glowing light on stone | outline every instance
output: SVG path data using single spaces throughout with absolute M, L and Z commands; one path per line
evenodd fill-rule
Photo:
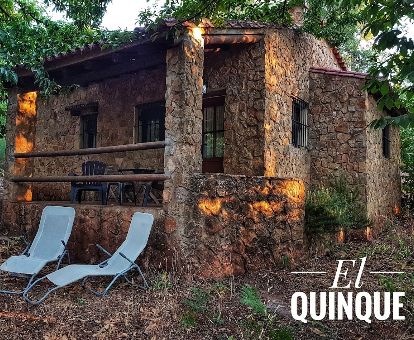
M 206 215 L 217 215 L 221 212 L 222 206 L 222 201 L 219 197 L 214 199 L 201 199 L 198 204 L 199 209 Z
M 371 241 L 373 239 L 372 228 L 369 226 L 367 226 L 365 232 L 365 236 L 368 241 Z
M 345 241 L 345 232 L 343 228 L 341 228 L 338 232 L 337 237 L 337 241 L 339 244 L 343 244 Z
M 31 152 L 33 149 L 33 142 L 28 141 L 25 137 L 21 135 L 17 135 L 15 139 L 15 151 L 18 153 L 24 153 Z
M 193 27 L 192 29 L 191 27 L 192 35 L 197 41 L 202 42 L 203 42 L 203 38 L 202 36 L 203 32 L 202 28 L 198 27 Z
M 286 195 L 287 194 L 288 198 L 295 202 L 300 202 L 304 200 L 305 193 L 305 189 L 304 184 L 298 181 L 292 180 L 287 180 L 284 185 L 285 191 Z
M 401 211 L 399 206 L 397 205 L 395 205 L 393 209 L 393 211 L 395 215 L 399 215 Z
M 32 186 L 30 185 L 26 190 L 24 194 L 18 195 L 17 196 L 17 201 L 20 202 L 31 202 L 32 200 Z

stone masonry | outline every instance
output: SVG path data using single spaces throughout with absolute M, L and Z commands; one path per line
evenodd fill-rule
M 303 246 L 303 237 L 304 201 L 305 193 L 303 181 L 298 180 L 251 176 L 243 176 L 219 174 L 215 175 L 200 175 L 192 175 L 191 184 L 191 193 L 187 200 L 187 204 L 190 208 L 189 213 L 184 219 L 182 240 L 183 258 L 194 273 L 206 277 L 215 277 L 241 274 L 250 271 L 281 264 L 284 259 L 293 261 L 300 256 Z
M 91 85 L 85 88 L 79 88 L 70 93 L 53 96 L 47 99 L 37 98 L 37 118 L 34 148 L 38 151 L 45 151 L 67 149 L 78 149 L 80 144 L 80 117 L 71 115 L 65 108 L 76 105 L 98 102 L 97 135 L 97 147 L 134 143 L 134 122 L 135 106 L 145 103 L 164 101 L 165 93 L 165 69 L 153 69 L 127 75 Z M 80 174 L 82 161 L 91 160 L 100 160 L 109 165 L 109 172 L 112 169 L 137 167 L 163 169 L 163 149 L 147 150 L 75 157 L 40 158 L 34 160 L 34 175 L 59 175 L 73 173 Z M 64 201 L 69 199 L 70 184 L 64 183 L 33 184 L 33 200 L 42 200 Z
M 206 53 L 204 76 L 204 83 L 207 87 L 207 91 L 225 90 L 224 135 L 224 172 L 230 174 L 255 175 L 263 175 L 263 144 L 265 108 L 264 103 L 265 90 L 263 86 L 264 72 L 264 46 L 263 42 L 244 46 L 237 46 L 226 51 Z
M 321 70 L 315 69 L 310 72 L 310 124 L 312 128 L 310 132 L 311 174 L 311 183 L 315 185 L 328 182 L 335 177 L 344 177 L 351 186 L 358 189 L 366 206 L 368 217 L 373 221 L 374 225 L 381 224 L 381 220 L 400 206 L 399 134 L 397 128 L 391 128 L 391 157 L 387 160 L 382 153 L 382 131 L 369 128 L 368 124 L 385 114 L 377 110 L 375 100 L 363 90 L 364 80 L 363 76 L 342 75 L 338 74 L 333 75 Z
M 166 143 L 164 161 L 164 172 L 171 177 L 164 183 L 163 200 L 165 215 L 165 231 L 169 236 L 170 241 L 177 254 L 181 254 L 181 248 L 182 234 L 190 207 L 186 204 L 189 194 L 189 184 L 190 178 L 193 173 L 201 172 L 202 164 L 201 148 L 202 140 L 202 80 L 204 56 L 203 41 L 194 36 L 190 29 L 184 36 L 180 45 L 167 51 L 167 73 L 166 78 L 167 90 L 165 96 L 166 103 L 165 132 Z
M 265 87 L 266 91 L 265 102 L 265 119 L 264 123 L 265 139 L 264 157 L 265 169 L 264 175 L 268 176 L 287 177 L 291 176 L 302 179 L 308 184 L 310 179 L 309 152 L 306 148 L 297 148 L 292 145 L 292 97 L 296 97 L 306 102 L 309 102 L 309 69 L 314 66 L 340 69 L 329 46 L 324 42 L 319 41 L 312 36 L 295 30 L 281 29 L 268 31 L 265 37 Z

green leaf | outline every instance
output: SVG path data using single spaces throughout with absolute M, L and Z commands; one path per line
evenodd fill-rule
M 388 94 L 389 90 L 389 88 L 387 84 L 385 83 L 381 85 L 380 90 L 382 96 L 386 96 L 384 95 Z
M 267 313 L 267 309 L 263 302 L 262 302 L 258 293 L 256 289 L 249 285 L 245 285 L 242 287 L 241 294 L 241 303 L 251 308 L 255 314 L 259 315 L 260 316 L 265 316 Z

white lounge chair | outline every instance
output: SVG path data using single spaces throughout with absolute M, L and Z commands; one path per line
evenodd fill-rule
M 136 269 L 142 278 L 144 284 L 143 288 L 149 288 L 140 268 L 135 262 L 137 258 L 142 252 L 147 244 L 154 218 L 151 214 L 137 212 L 133 216 L 130 225 L 128 233 L 125 240 L 113 255 L 98 245 L 96 246 L 111 257 L 100 264 L 94 265 L 75 264 L 67 266 L 34 281 L 25 291 L 23 295 L 26 301 L 32 304 L 40 304 L 46 299 L 48 295 L 57 289 L 83 279 L 83 286 L 88 277 L 99 276 L 111 276 L 113 278 L 109 284 L 102 292 L 99 292 L 89 289 L 98 296 L 105 296 L 113 284 L 118 278 L 123 277 L 130 283 L 132 282 L 126 278 L 126 273 L 132 270 Z M 55 286 L 47 290 L 45 294 L 38 299 L 31 299 L 29 296 L 35 286 L 39 283 L 46 280 Z
M 8 273 L 14 276 L 24 277 L 29 279 L 27 287 L 29 286 L 35 277 L 47 263 L 58 261 L 57 268 L 59 268 L 63 258 L 67 256 L 69 262 L 69 254 L 66 245 L 71 233 L 75 215 L 75 211 L 72 207 L 50 206 L 46 206 L 43 210 L 38 231 L 33 241 L 20 256 L 13 256 L 8 259 L 0 266 L 0 270 Z M 11 294 L 22 294 L 24 289 L 20 291 L 6 290 L 0 290 L 0 293 Z

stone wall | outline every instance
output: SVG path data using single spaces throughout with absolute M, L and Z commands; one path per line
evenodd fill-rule
M 69 149 L 78 149 L 80 145 L 80 117 L 72 116 L 70 112 L 65 110 L 66 107 L 93 102 L 98 102 L 97 137 L 97 147 L 134 143 L 134 118 L 135 106 L 140 104 L 165 100 L 165 69 L 152 69 L 107 80 L 77 89 L 68 94 L 63 94 L 44 99 L 37 97 L 37 119 L 33 151 L 43 151 Z M 81 163 L 87 160 L 99 160 L 108 164 L 109 168 L 115 170 L 119 168 L 140 167 L 163 169 L 163 149 L 159 149 L 95 155 L 35 159 L 33 163 L 34 175 L 58 175 L 81 172 Z M 60 183 L 33 185 L 33 200 L 69 200 L 70 184 Z
M 366 162 L 367 180 L 367 209 L 368 217 L 372 220 L 382 224 L 385 217 L 389 216 L 392 212 L 396 213 L 400 212 L 401 196 L 400 157 L 400 137 L 398 128 L 394 127 L 390 127 L 391 146 L 390 151 L 390 158 L 384 158 L 382 148 L 382 130 L 366 129 L 367 149 L 367 158 Z M 366 122 L 369 123 L 383 115 L 377 108 L 375 100 L 370 96 L 367 101 L 367 109 L 365 115 Z
M 76 212 L 74 224 L 68 244 L 71 258 L 74 262 L 89 263 L 96 263 L 107 257 L 99 251 L 94 244 L 98 243 L 111 252 L 115 251 L 125 239 L 128 231 L 133 213 L 137 211 L 151 213 L 154 217 L 154 222 L 151 232 L 148 245 L 144 253 L 139 259 L 147 267 L 157 268 L 171 266 L 174 256 L 163 228 L 164 222 L 164 214 L 161 208 L 90 205 L 78 205 L 64 204 L 74 207 Z M 4 201 L 3 206 L 3 213 L 6 217 L 5 223 L 2 227 L 10 234 L 26 235 L 29 241 L 33 240 L 38 228 L 42 212 L 45 206 L 51 202 L 14 202 Z
M 382 154 L 382 131 L 370 129 L 368 125 L 375 119 L 386 114 L 377 110 L 375 101 L 363 88 L 365 80 L 362 76 L 356 77 L 348 75 L 330 74 L 314 70 L 310 74 L 310 126 L 311 184 L 315 185 L 328 182 L 334 178 L 344 177 L 351 186 L 359 189 L 362 200 L 366 206 L 368 218 L 372 220 L 375 226 L 381 224 L 381 217 L 387 215 L 400 206 L 400 151 L 399 132 L 397 128 L 391 128 L 391 159 L 386 159 Z
M 265 107 L 266 112 L 264 125 L 265 129 L 265 147 L 264 152 L 265 176 L 292 177 L 303 179 L 307 184 L 310 179 L 310 161 L 309 154 L 306 148 L 297 148 L 292 145 L 292 96 L 299 98 L 307 102 L 309 101 L 309 69 L 316 66 L 320 67 L 339 68 L 338 64 L 332 51 L 326 42 L 319 41 L 312 36 L 293 29 L 268 30 L 265 37 L 265 84 L 266 88 Z
M 97 263 L 105 257 L 94 245 L 98 243 L 111 252 L 117 249 L 126 237 L 132 215 L 136 211 L 146 212 L 154 215 L 155 220 L 146 250 L 139 260 L 145 267 L 173 269 L 185 274 L 207 277 L 221 277 L 240 274 L 280 265 L 285 261 L 295 262 L 303 253 L 304 239 L 303 232 L 304 210 L 304 184 L 301 180 L 217 174 L 193 174 L 189 180 L 188 185 L 189 192 L 184 202 L 188 209 L 179 221 L 178 229 L 171 228 L 171 222 L 166 221 L 166 214 L 162 208 L 65 204 L 76 209 L 75 221 L 68 245 L 72 261 L 84 263 Z M 51 202 L 13 202 L 5 201 L 3 208 L 6 222 L 3 227 L 10 234 L 27 235 L 29 240 L 33 239 L 38 227 L 42 209 Z
M 218 52 L 205 52 L 204 83 L 207 87 L 207 91 L 225 89 L 225 108 L 224 137 L 225 141 L 224 156 L 224 173 L 233 174 L 256 175 L 263 175 L 264 119 L 264 56 L 263 41 L 252 45 L 233 46 L 229 49 Z
M 18 111 L 18 104 L 17 100 L 18 96 L 18 92 L 16 88 L 13 88 L 8 91 L 8 105 L 6 119 L 6 146 L 5 150 L 4 175 L 3 188 L 4 186 L 4 193 L 2 199 L 7 199 L 11 197 L 16 198 L 17 194 L 15 191 L 16 187 L 11 183 L 11 178 L 14 174 L 15 160 L 14 155 L 16 147 L 16 119 Z
M 303 243 L 304 191 L 304 184 L 301 180 L 216 174 L 207 175 L 197 174 L 192 176 L 190 189 L 191 194 L 188 198 L 187 204 L 191 208 L 184 224 L 184 231 L 181 241 L 181 247 L 183 251 L 183 261 L 197 274 L 207 277 L 216 277 L 233 275 L 281 264 L 284 259 L 294 260 L 301 254 Z
M 364 117 L 366 108 L 366 94 L 362 89 L 365 79 L 311 72 L 310 126 L 311 180 L 312 184 L 327 182 L 333 176 L 345 176 L 349 184 L 361 189 L 361 194 L 366 198 L 366 158 L 367 154 L 366 135 L 366 127 L 368 123 Z
M 237 46 L 233 45 L 229 50 L 211 51 L 205 53 L 204 83 L 209 91 L 225 89 L 225 126 L 224 173 L 231 174 L 260 175 L 288 177 L 293 176 L 309 180 L 309 157 L 306 150 L 295 148 L 291 145 L 291 96 L 296 96 L 307 101 L 309 96 L 309 79 L 308 70 L 312 66 L 340 68 L 331 49 L 326 42 L 319 41 L 310 35 L 289 29 L 264 30 L 264 40 L 254 44 Z

